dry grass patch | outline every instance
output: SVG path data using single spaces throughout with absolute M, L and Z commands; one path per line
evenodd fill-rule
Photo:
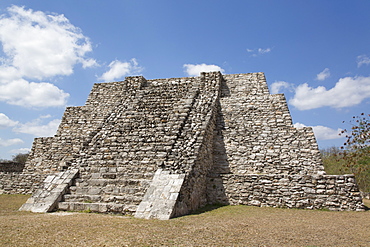
M 0 246 L 370 246 L 370 211 L 364 212 L 339 212 L 250 207 L 244 206 L 230 206 L 222 207 L 203 213 L 181 217 L 167 221 L 134 219 L 136 218 L 109 215 L 76 213 L 72 214 L 37 214 L 25 212 L 16 211 L 28 197 L 19 195 L 0 195 L 0 225 L 1 229 Z

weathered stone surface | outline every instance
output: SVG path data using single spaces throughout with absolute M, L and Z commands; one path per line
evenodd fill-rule
M 147 218 L 145 219 L 155 218 L 163 220 L 169 219 L 174 216 L 175 210 L 175 205 L 177 201 L 179 194 L 184 182 L 185 174 L 172 174 L 168 171 L 163 171 L 162 169 L 158 169 L 154 176 L 152 181 L 143 199 L 137 209 L 134 217 L 141 218 Z
M 79 174 L 58 205 L 61 210 L 93 211 L 134 214 L 138 217 L 166 219 L 186 214 L 209 203 L 240 204 L 261 206 L 305 208 L 328 208 L 332 210 L 362 210 L 361 196 L 353 176 L 326 176 L 312 128 L 294 129 L 284 94 L 270 95 L 264 73 L 222 75 L 217 71 L 194 77 L 147 80 L 142 77 L 127 77 L 125 81 L 95 84 L 84 106 L 67 107 L 55 137 L 35 139 L 29 158 L 22 173 L 0 173 L 0 193 L 31 193 L 42 187 L 41 183 L 47 176 L 72 169 L 79 169 Z
M 49 212 L 54 210 L 57 205 L 57 203 L 61 200 L 63 196 L 67 191 L 69 187 L 78 174 L 78 169 L 66 170 L 68 171 L 61 172 L 55 175 L 49 175 L 44 181 L 42 186 L 38 190 L 34 192 L 32 196 L 28 199 L 26 203 L 21 206 L 20 211 L 30 211 L 34 212 L 43 213 Z

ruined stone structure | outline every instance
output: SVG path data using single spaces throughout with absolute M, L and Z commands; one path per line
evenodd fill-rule
M 2 193 L 35 193 L 21 209 L 39 212 L 47 212 L 58 208 L 62 210 L 105 212 L 132 214 L 140 218 L 153 218 L 166 219 L 187 214 L 207 204 L 238 204 L 262 206 L 315 209 L 326 208 L 333 210 L 363 210 L 363 204 L 353 175 L 325 175 L 317 144 L 311 128 L 295 129 L 283 94 L 270 95 L 263 73 L 223 75 L 217 71 L 194 77 L 148 80 L 143 77 L 127 77 L 125 81 L 95 84 L 84 106 L 67 108 L 56 135 L 48 138 L 36 138 L 24 170 L 21 174 L 0 173 Z

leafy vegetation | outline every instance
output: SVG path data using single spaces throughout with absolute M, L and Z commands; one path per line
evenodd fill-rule
M 15 155 L 14 154 L 12 160 L 0 159 L 0 162 L 12 162 L 21 164 L 25 164 L 28 157 L 29 153 L 19 153 Z
M 321 153 L 325 169 L 328 174 L 346 174 L 350 173 L 354 174 L 361 191 L 370 192 L 370 119 L 370 114 L 366 115 L 363 113 L 359 116 L 354 116 L 352 120 L 348 122 L 352 125 L 350 130 L 344 129 L 341 134 L 346 137 L 346 141 L 341 148 L 333 147 L 321 150 Z
M 25 164 L 28 157 L 29 153 L 21 153 L 17 154 L 13 156 L 13 160 L 12 161 L 17 163 L 24 164 Z

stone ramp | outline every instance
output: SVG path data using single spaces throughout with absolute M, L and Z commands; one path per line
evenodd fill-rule
M 167 220 L 174 216 L 176 202 L 178 197 L 185 178 L 185 174 L 169 174 L 171 172 L 158 169 L 154 176 L 153 180 L 137 210 L 134 216 L 137 218 L 141 218 L 148 219 L 154 218 L 162 220 Z
M 41 213 L 45 213 L 54 210 L 58 202 L 62 199 L 64 195 L 72 184 L 73 180 L 78 176 L 79 170 L 77 169 L 72 169 L 52 175 L 49 175 L 44 181 L 42 187 L 35 191 L 25 204 L 23 204 L 19 210 L 22 211 L 28 211 Z

